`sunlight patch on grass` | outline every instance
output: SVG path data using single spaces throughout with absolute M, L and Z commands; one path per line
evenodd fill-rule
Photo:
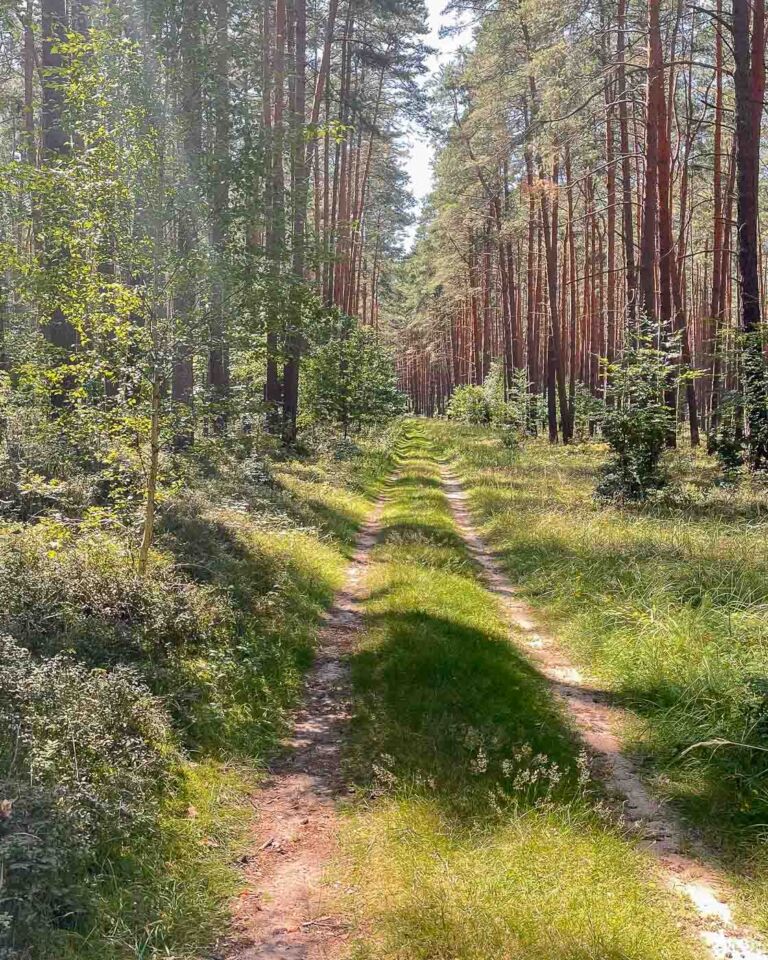
M 330 476 L 323 473 L 319 476 L 315 470 L 307 476 L 307 470 L 298 465 L 288 465 L 274 473 L 282 487 L 293 495 L 301 506 L 299 516 L 304 517 L 310 522 L 322 519 L 327 530 L 343 543 L 351 544 L 357 530 L 370 509 L 370 500 L 361 494 L 334 485 Z
M 355 820 L 347 836 L 349 859 L 354 866 L 354 892 L 350 900 L 360 926 L 370 932 L 366 942 L 358 943 L 354 956 L 361 958 L 425 960 L 448 957 L 458 960 L 566 960 L 688 960 L 701 954 L 678 931 L 678 920 L 663 894 L 650 884 L 626 844 L 588 824 L 581 824 L 555 813 L 540 811 L 507 819 L 490 829 L 473 832 L 458 831 L 439 813 L 439 805 L 422 797 L 382 801 Z

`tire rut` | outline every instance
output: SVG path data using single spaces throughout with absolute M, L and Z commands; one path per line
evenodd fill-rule
M 347 919 L 328 911 L 328 897 L 323 887 L 324 873 L 337 848 L 338 802 L 348 792 L 341 773 L 341 746 L 349 715 L 349 681 L 346 657 L 354 647 L 362 622 L 360 602 L 365 597 L 364 576 L 371 550 L 379 536 L 385 499 L 382 495 L 359 534 L 343 586 L 327 612 L 318 637 L 315 661 L 307 677 L 302 704 L 296 715 L 292 735 L 280 757 L 270 766 L 266 779 L 253 800 L 259 816 L 250 854 L 243 859 L 246 888 L 234 910 L 236 935 L 222 955 L 227 960 L 325 960 L 338 956 L 348 939 Z
M 442 467 L 442 483 L 455 521 L 472 557 L 480 567 L 485 585 L 499 600 L 506 618 L 513 630 L 513 640 L 546 680 L 561 703 L 592 759 L 595 773 L 622 804 L 622 817 L 639 839 L 639 845 L 654 858 L 658 875 L 669 888 L 687 897 L 696 913 L 696 931 L 716 960 L 768 960 L 768 953 L 753 933 L 737 926 L 727 899 L 727 883 L 717 870 L 706 863 L 706 855 L 663 802 L 651 793 L 644 784 L 638 763 L 623 751 L 618 731 L 628 714 L 611 704 L 606 692 L 595 688 L 570 660 L 554 638 L 538 630 L 533 609 L 520 598 L 498 562 L 485 545 L 475 528 L 460 481 L 447 468 Z

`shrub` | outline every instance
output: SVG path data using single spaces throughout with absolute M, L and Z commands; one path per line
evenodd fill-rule
M 512 424 L 523 435 L 529 432 L 530 428 L 531 408 L 532 397 L 530 391 L 531 386 L 526 369 L 520 369 L 513 372 L 509 384 L 507 406 L 508 423 Z
M 349 430 L 386 422 L 401 415 L 406 409 L 406 396 L 399 391 L 393 356 L 373 330 L 361 326 L 355 319 L 337 311 L 330 311 L 318 325 L 317 341 L 311 344 L 305 360 L 302 381 L 302 403 L 301 426 L 305 427 L 317 423 L 333 424 L 341 427 L 346 438 Z
M 484 381 L 482 388 L 486 403 L 490 422 L 497 424 L 505 424 L 509 422 L 511 413 L 505 395 L 505 379 L 504 364 L 502 358 L 497 358 L 492 361 L 489 372 Z
M 717 410 L 716 425 L 708 438 L 708 451 L 716 457 L 723 471 L 723 479 L 727 482 L 734 482 L 737 478 L 739 470 L 746 464 L 746 446 L 743 436 L 742 420 L 743 416 L 743 403 L 740 395 L 736 392 L 727 392 L 722 396 Z
M 594 395 L 590 389 L 581 383 L 577 383 L 575 387 L 574 402 L 574 433 L 577 438 L 583 440 L 595 433 L 595 429 L 602 425 L 606 414 L 606 406 L 603 399 Z
M 603 428 L 603 434 L 614 455 L 605 467 L 603 477 L 598 488 L 600 495 L 611 498 L 634 500 L 644 499 L 651 490 L 661 488 L 665 483 L 665 477 L 659 468 L 668 428 L 668 415 L 655 404 L 651 408 L 613 411 L 606 416 Z
M 0 944 L 9 949 L 16 943 L 27 943 L 47 925 L 70 924 L 84 908 L 83 872 L 138 830 L 151 830 L 162 784 L 166 782 L 176 757 L 167 717 L 157 701 L 133 671 L 121 667 L 112 671 L 92 670 L 63 656 L 40 660 L 8 637 L 0 637 L 0 886 Z
M 101 499 L 103 491 L 100 477 L 94 468 L 92 443 L 84 454 L 74 450 L 61 423 L 41 416 L 39 410 L 24 404 L 9 405 L 10 393 L 4 395 L 0 371 L 0 423 L 2 427 L 2 439 L 0 443 L 0 515 L 18 520 L 29 520 L 54 511 L 59 515 L 76 517 Z
M 672 337 L 656 331 L 647 319 L 642 319 L 637 331 L 630 333 L 622 363 L 609 366 L 613 407 L 606 412 L 603 424 L 603 434 L 611 449 L 613 455 L 606 465 L 597 491 L 600 496 L 617 499 L 642 500 L 653 490 L 661 488 L 667 482 L 660 465 L 667 437 L 674 426 L 674 412 L 666 403 L 665 394 L 675 390 L 679 379 L 673 358 L 676 354 Z
M 449 418 L 472 424 L 484 424 L 489 422 L 490 414 L 487 399 L 483 387 L 466 385 L 457 387 L 454 391 L 450 399 L 447 410 Z
M 499 431 L 502 444 L 506 449 L 514 451 L 520 447 L 520 434 L 515 426 L 509 424 L 505 424 L 501 426 Z
M 66 477 L 47 476 L 13 462 L 4 451 L 0 451 L 0 514 L 12 519 L 29 520 L 48 512 L 71 517 L 79 517 L 99 499 L 99 489 L 98 478 L 89 476 L 73 464 Z
M 483 384 L 483 391 L 488 413 L 488 420 L 500 430 L 502 442 L 509 448 L 516 448 L 526 431 L 530 405 L 529 384 L 526 370 L 513 371 L 508 384 L 505 383 L 504 361 L 499 357 L 492 362 L 490 370 Z
M 74 536 L 64 524 L 47 521 L 19 532 L 10 527 L 0 539 L 0 629 L 37 653 L 53 654 L 72 649 L 92 666 L 106 666 L 127 662 L 161 663 L 177 652 L 198 650 L 212 639 L 227 611 L 214 601 L 211 592 L 186 580 L 170 565 L 156 565 L 147 576 L 138 573 L 127 547 L 118 540 L 96 532 Z

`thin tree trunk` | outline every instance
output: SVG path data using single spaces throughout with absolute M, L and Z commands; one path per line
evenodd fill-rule
M 227 420 L 226 406 L 230 388 L 228 344 L 225 326 L 225 283 L 227 230 L 229 199 L 230 110 L 229 82 L 228 0 L 215 0 L 216 54 L 216 81 L 214 107 L 214 125 L 212 215 L 211 239 L 216 270 L 213 286 L 209 325 L 208 381 L 214 408 L 213 426 L 216 432 L 224 432 Z
M 62 49 L 65 44 L 68 30 L 67 9 L 65 0 L 41 0 L 42 26 L 42 102 L 41 125 L 42 158 L 46 167 L 56 167 L 70 154 L 69 142 L 63 126 L 63 114 L 65 102 L 65 92 L 61 77 L 64 60 Z M 77 333 L 59 306 L 55 306 L 43 326 L 43 334 L 59 355 L 59 365 L 64 372 L 69 360 L 69 355 L 77 343 Z M 44 253 L 45 270 L 54 273 L 68 255 L 66 250 L 48 239 Z M 61 372 L 51 395 L 53 407 L 62 407 L 72 386 L 71 375 Z
M 550 369 L 554 372 L 560 411 L 560 420 L 563 442 L 568 443 L 572 436 L 565 379 L 560 332 L 560 319 L 558 315 L 558 268 L 557 264 L 558 226 L 558 206 L 556 192 L 551 202 L 542 190 L 541 197 L 541 208 L 547 271 L 549 310 L 549 343 Z M 550 441 L 557 442 L 557 425 L 556 418 L 553 426 L 550 416 Z M 557 159 L 553 163 L 552 186 L 557 186 L 559 169 Z
M 284 380 L 283 434 L 285 442 L 292 443 L 296 437 L 298 405 L 300 360 L 302 344 L 301 315 L 302 308 L 305 266 L 305 231 L 308 190 L 306 152 L 304 143 L 306 98 L 306 0 L 295 0 L 295 69 L 293 115 L 294 188 L 293 235 L 293 277 L 295 288 L 293 308 L 290 313 L 291 327 L 287 335 Z
M 267 365 L 265 391 L 268 430 L 279 433 L 283 420 L 280 413 L 283 386 L 279 370 L 281 313 L 278 285 L 281 279 L 285 242 L 285 193 L 283 149 L 284 145 L 284 132 L 283 128 L 286 30 L 286 0 L 276 0 L 275 9 L 274 46 L 272 67 L 273 89 L 273 104 L 271 124 L 271 215 L 268 227 L 269 239 L 267 255 L 270 263 L 272 288 L 269 294 L 267 317 Z
M 631 162 L 629 140 L 625 59 L 626 37 L 626 14 L 627 0 L 619 0 L 617 10 L 617 90 L 621 159 L 622 203 L 622 231 L 623 235 L 626 282 L 626 297 L 629 319 L 636 315 L 637 297 L 634 239 L 632 185 L 631 187 Z

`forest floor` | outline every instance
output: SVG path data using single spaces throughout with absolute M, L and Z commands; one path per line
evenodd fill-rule
M 254 802 L 263 814 L 252 847 L 249 890 L 237 913 L 244 939 L 233 956 L 251 959 L 268 957 L 457 958 L 464 960 L 583 958 L 764 957 L 730 912 L 731 875 L 705 853 L 701 838 L 670 812 L 635 750 L 638 733 L 613 689 L 590 671 L 567 629 L 557 643 L 535 623 L 552 610 L 513 589 L 503 570 L 517 573 L 509 537 L 530 535 L 530 502 L 540 507 L 538 535 L 545 529 L 550 488 L 537 473 L 543 453 L 536 443 L 532 460 L 506 450 L 491 433 L 442 424 L 411 423 L 402 437 L 386 501 L 366 527 L 351 572 L 356 589 L 346 587 L 326 626 L 294 740 Z M 555 470 L 593 477 L 593 465 L 568 453 Z M 531 577 L 542 572 L 534 563 L 518 589 L 529 594 Z M 492 556 L 475 530 L 476 522 L 500 554 Z M 504 496 L 526 496 L 529 512 Z M 320 830 L 312 828 L 317 805 L 322 809 Z M 501 523 L 494 512 L 502 502 L 506 512 Z M 349 679 L 340 666 L 348 653 Z M 759 926 L 757 911 L 743 910 Z
M 108 838 L 90 857 L 70 858 L 66 876 L 55 873 L 59 858 L 70 854 L 72 828 L 52 830 L 19 800 L 0 826 L 39 832 L 45 843 L 40 860 L 24 866 L 33 894 L 25 925 L 11 925 L 12 945 L 34 960 L 197 960 L 210 958 L 231 924 L 229 904 L 242 888 L 240 868 L 252 854 L 253 790 L 262 788 L 265 765 L 289 731 L 320 632 L 327 639 L 342 611 L 327 612 L 343 587 L 358 536 L 393 465 L 391 452 L 398 425 L 355 443 L 326 439 L 290 457 L 262 443 L 246 457 L 217 450 L 216 463 L 204 463 L 164 505 L 153 562 L 145 577 L 136 574 L 130 537 L 42 516 L 34 523 L 0 522 L 0 630 L 30 648 L 42 672 L 61 662 L 89 684 L 116 668 L 143 679 L 143 699 L 155 692 L 156 725 L 165 738 L 156 749 L 166 759 L 150 790 L 131 754 L 115 756 L 114 740 L 135 750 L 127 697 L 114 703 L 106 735 L 98 727 L 99 688 L 54 685 L 45 673 L 39 709 L 39 749 L 58 750 L 59 817 L 85 818 L 95 804 L 115 799 L 100 764 L 105 753 L 113 769 L 121 762 L 133 794 L 150 797 L 137 820 L 114 841 L 113 815 L 104 817 Z M 323 675 L 335 669 L 319 655 L 310 686 L 321 700 Z M 3 780 L 0 798 L 20 796 L 24 781 Z M 13 832 L 0 836 L 0 860 L 16 851 Z M 0 955 L 5 956 L 3 914 L 0 909 Z
M 699 917 L 697 931 L 715 956 L 740 960 L 760 960 L 768 955 L 749 933 L 736 925 L 732 909 L 727 900 L 732 897 L 726 876 L 712 865 L 710 854 L 682 825 L 662 799 L 652 794 L 644 783 L 641 764 L 622 748 L 621 734 L 628 721 L 626 713 L 613 702 L 609 692 L 575 666 L 556 639 L 539 629 L 534 609 L 519 597 L 497 560 L 488 551 L 475 529 L 461 484 L 449 473 L 444 472 L 445 489 L 457 524 L 490 590 L 500 599 L 517 642 L 549 683 L 552 693 L 561 703 L 578 736 L 587 748 L 595 777 L 606 787 L 623 823 L 637 840 L 639 846 L 656 860 L 659 877 L 673 890 L 688 898 Z
M 768 860 L 765 841 L 768 766 L 764 746 L 767 724 L 768 628 L 768 493 L 764 484 L 743 479 L 737 486 L 720 484 L 711 458 L 683 448 L 669 455 L 669 486 L 645 505 L 612 505 L 596 500 L 593 493 L 606 452 L 594 443 L 554 449 L 542 441 L 527 442 L 520 451 L 508 450 L 487 431 L 436 424 L 430 426 L 432 437 L 463 479 L 475 523 L 524 600 L 581 670 L 589 674 L 611 704 L 623 711 L 622 742 L 635 759 L 652 794 L 667 802 L 707 851 L 713 865 L 734 890 L 736 916 L 768 934 Z

